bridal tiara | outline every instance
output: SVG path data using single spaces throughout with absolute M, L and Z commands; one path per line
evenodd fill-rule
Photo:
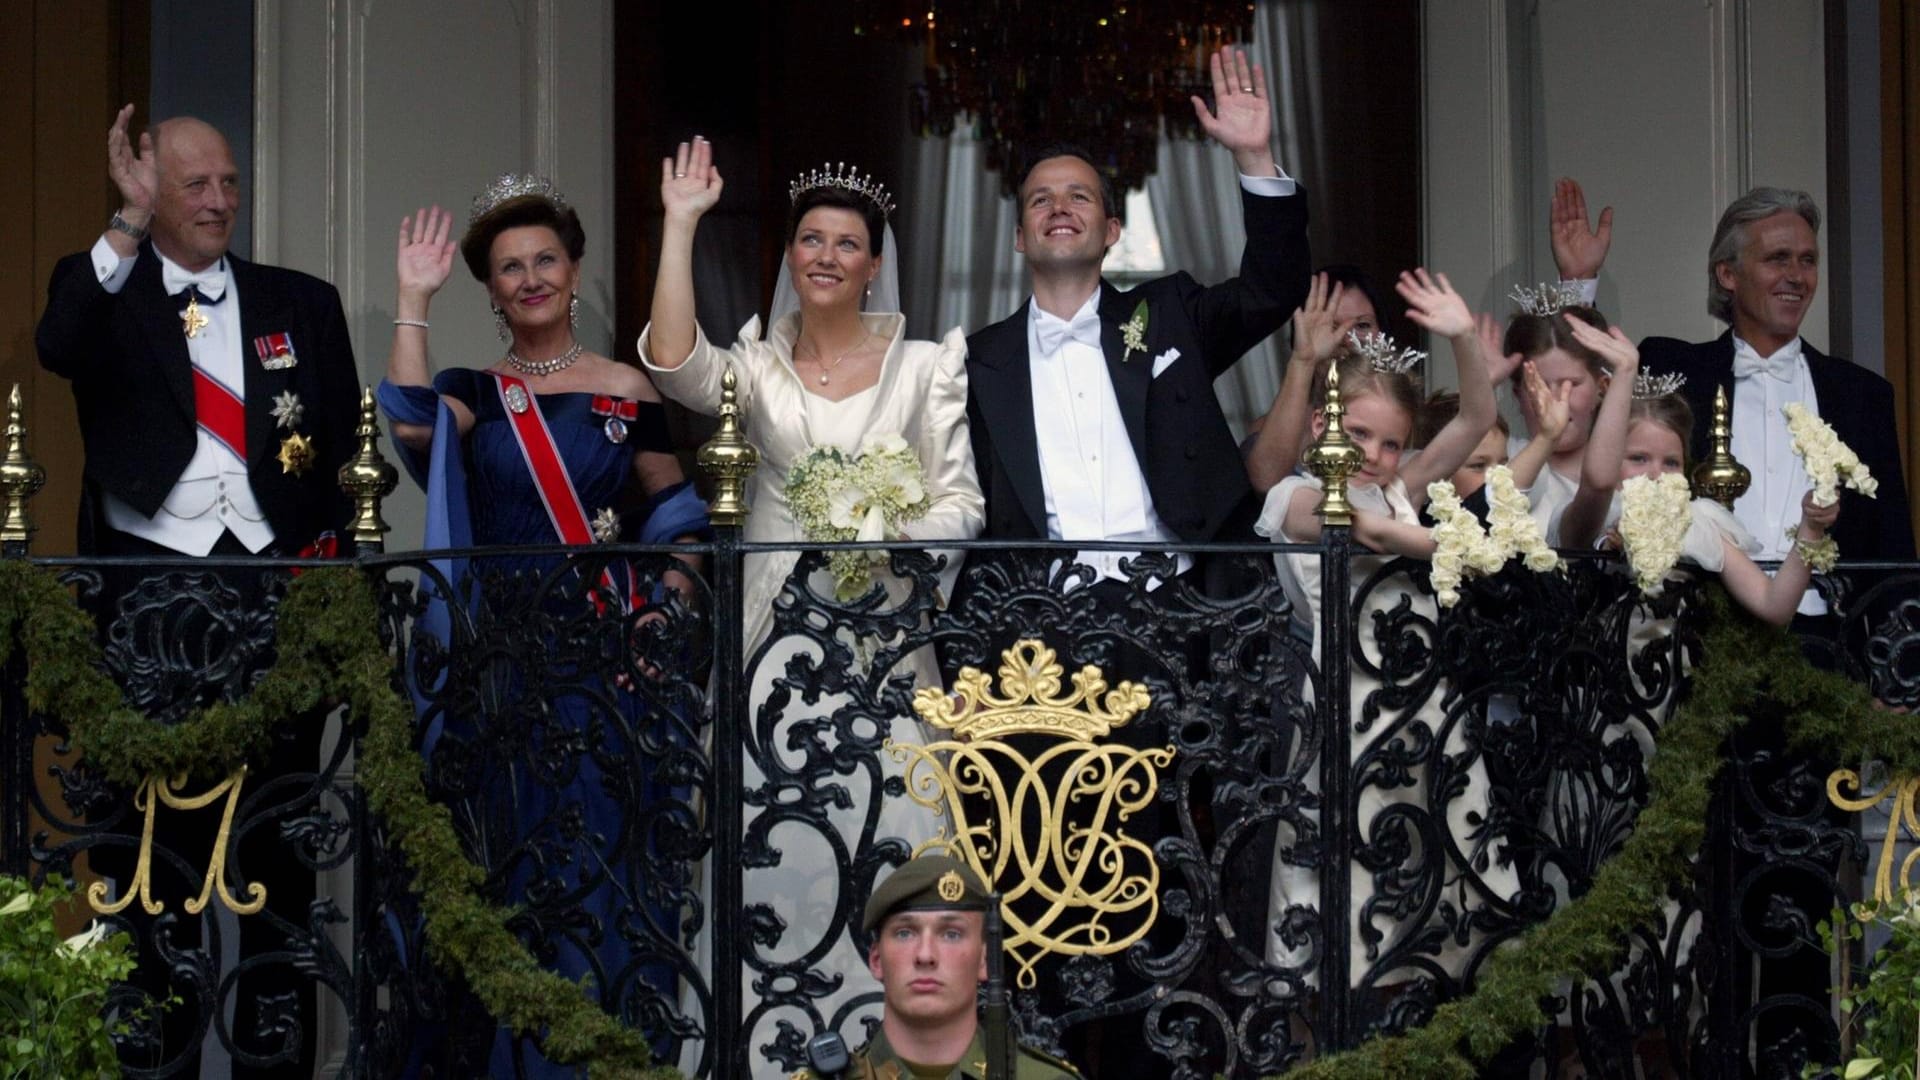
M 530 196 L 541 198 L 557 210 L 565 209 L 569 204 L 548 178 L 531 175 L 503 174 L 491 182 L 473 199 L 469 220 L 469 226 L 502 204 L 513 199 Z
M 823 188 L 834 188 L 846 191 L 865 200 L 877 208 L 883 217 L 890 217 L 895 205 L 885 186 L 872 176 L 861 176 L 857 167 L 848 167 L 843 163 L 823 163 L 822 168 L 805 171 L 790 184 L 790 201 L 797 202 L 802 193 Z
M 1367 361 L 1372 371 L 1381 373 L 1405 375 L 1427 358 L 1426 352 L 1409 347 L 1401 349 L 1391 337 L 1384 333 L 1374 332 L 1362 335 L 1354 331 L 1349 331 L 1347 338 L 1355 353 Z

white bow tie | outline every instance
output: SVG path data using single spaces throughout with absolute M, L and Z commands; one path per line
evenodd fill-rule
M 168 296 L 175 296 L 191 286 L 197 289 L 207 301 L 216 302 L 222 299 L 227 288 L 228 278 L 225 261 L 223 257 L 210 267 L 198 272 L 189 272 L 170 262 L 163 263 L 163 287 Z
M 1102 350 L 1100 321 L 1096 310 L 1083 309 L 1070 321 L 1061 319 L 1036 307 L 1035 331 L 1039 353 L 1044 356 L 1057 354 L 1069 340 L 1089 346 L 1097 352 Z
M 1767 357 L 1761 357 L 1751 347 L 1742 343 L 1736 347 L 1731 371 L 1736 379 L 1757 376 L 1767 376 L 1783 382 L 1792 382 L 1797 376 L 1799 356 L 1798 351 L 1788 346 Z

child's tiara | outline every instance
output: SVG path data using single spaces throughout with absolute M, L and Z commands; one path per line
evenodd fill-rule
M 1654 375 L 1645 370 L 1640 370 L 1635 377 L 1633 396 L 1637 400 L 1646 400 L 1676 394 L 1685 385 L 1686 379 L 1685 374 L 1676 372 L 1659 375 Z
M 1401 349 L 1388 334 L 1376 331 L 1361 335 L 1355 331 L 1348 331 L 1348 340 L 1355 353 L 1366 360 L 1374 372 L 1405 375 L 1427 358 L 1427 353 L 1410 347 Z
M 1516 302 L 1524 314 L 1542 317 L 1550 317 L 1569 307 L 1583 305 L 1580 285 L 1570 282 L 1541 283 L 1536 289 L 1516 285 L 1508 297 Z

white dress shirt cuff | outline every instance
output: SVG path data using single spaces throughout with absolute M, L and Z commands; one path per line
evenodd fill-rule
M 122 258 L 103 235 L 92 248 L 90 254 L 99 282 L 108 294 L 117 294 L 129 278 L 137 257 Z
M 1297 190 L 1297 182 L 1276 165 L 1275 169 L 1276 175 L 1269 177 L 1258 177 L 1240 173 L 1239 179 L 1242 189 L 1249 194 L 1262 197 L 1284 197 L 1294 195 Z
M 1591 307 L 1596 305 L 1597 297 L 1597 278 L 1589 279 L 1562 279 L 1560 285 L 1571 285 L 1577 288 L 1579 303 Z

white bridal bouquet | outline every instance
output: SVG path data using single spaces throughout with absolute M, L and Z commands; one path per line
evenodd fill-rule
M 1657 595 L 1667 574 L 1679 561 L 1685 536 L 1692 522 L 1691 493 L 1686 479 L 1678 473 L 1666 473 L 1656 480 L 1644 476 L 1629 478 L 1621 486 L 1622 511 L 1618 528 L 1628 562 L 1644 595 Z
M 1455 606 L 1459 600 L 1458 585 L 1469 572 L 1485 576 L 1499 572 L 1514 556 L 1522 557 L 1524 566 L 1536 572 L 1549 572 L 1558 566 L 1557 554 L 1547 545 L 1537 523 L 1531 517 L 1527 496 L 1518 490 L 1507 465 L 1497 465 L 1488 470 L 1489 528 L 1483 528 L 1475 515 L 1464 508 L 1451 481 L 1434 481 L 1427 486 L 1431 513 L 1436 523 L 1430 532 L 1435 544 L 1430 578 L 1442 608 Z
M 807 539 L 814 542 L 879 541 L 900 535 L 903 524 L 922 518 L 931 505 L 921 464 L 911 447 L 897 434 L 870 435 L 851 456 L 834 446 L 817 446 L 795 461 L 787 474 L 785 492 L 792 513 Z M 885 556 L 882 552 L 840 551 L 828 556 L 837 598 L 844 601 L 859 596 L 871 586 L 871 565 Z

